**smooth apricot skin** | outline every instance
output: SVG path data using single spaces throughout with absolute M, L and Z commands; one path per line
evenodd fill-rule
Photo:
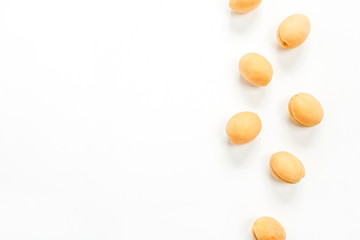
M 258 115 L 252 112 L 242 112 L 234 115 L 228 122 L 226 128 L 226 132 L 228 136 L 231 143 L 238 145 L 246 144 L 255 139 L 259 134 L 262 128 L 261 120 Z
M 276 35 L 278 41 L 281 46 L 285 48 L 292 49 L 297 47 L 301 45 L 307 38 L 310 32 L 311 26 L 310 19 L 309 21 L 308 17 L 302 14 L 295 14 L 288 17 L 284 20 L 281 23 L 278 28 Z
M 246 13 L 251 11 L 255 9 L 261 4 L 262 0 L 230 0 L 229 3 L 229 7 L 234 11 L 238 13 Z

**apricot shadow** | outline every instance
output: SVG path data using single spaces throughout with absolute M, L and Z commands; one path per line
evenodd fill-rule
M 297 198 L 300 193 L 300 189 L 301 180 L 299 183 L 295 184 L 290 184 L 282 182 L 276 179 L 275 178 L 271 173 L 270 169 L 269 168 L 268 175 L 269 181 L 271 181 L 270 187 L 271 187 L 274 194 L 274 195 L 282 201 L 286 203 L 286 202 L 290 202 Z
M 259 18 L 258 16 L 258 12 L 260 12 L 255 10 L 248 13 L 242 13 L 244 14 L 237 13 L 233 11 L 230 12 L 229 17 L 230 26 L 232 31 L 238 33 L 242 33 L 249 29 L 253 28 L 252 27 L 255 23 Z
M 292 49 L 288 49 L 283 47 L 276 41 L 277 48 L 277 52 L 276 57 L 277 55 L 277 61 L 281 67 L 285 70 L 295 68 L 299 66 L 299 62 L 304 54 L 305 50 L 304 47 L 306 46 L 300 46 L 296 48 Z
M 238 145 L 232 144 L 228 139 L 227 142 L 227 151 L 229 158 L 228 158 L 231 163 L 235 166 L 239 166 L 243 165 L 247 163 L 250 157 L 252 152 L 254 152 L 255 147 L 256 143 L 254 142 L 255 140 L 249 143 L 242 145 Z
M 301 146 L 307 146 L 311 144 L 312 144 L 314 138 L 318 135 L 317 132 L 317 126 L 311 127 L 307 127 L 301 126 L 293 121 L 289 115 L 287 122 L 288 131 L 287 131 L 289 138 L 297 144 Z
M 253 108 L 263 104 L 265 98 L 268 93 L 269 89 L 266 89 L 267 87 L 268 86 L 262 87 L 255 86 L 251 84 L 240 75 L 239 79 L 240 87 L 240 93 L 243 98 L 243 100 L 248 102 L 250 108 Z M 271 84 L 271 83 L 272 82 L 268 83 Z

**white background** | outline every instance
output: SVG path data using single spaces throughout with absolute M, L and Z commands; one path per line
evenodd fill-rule
M 288 239 L 356 239 L 360 225 L 359 188 L 360 153 L 359 140 L 359 90 L 360 18 L 358 1 L 264 0 L 260 7 L 249 14 L 239 15 L 231 12 L 226 0 L 196 0 L 175 1 L 163 0 L 112 1 L 70 0 L 56 1 L 0 0 L 0 238 L 5 240 L 75 240 L 104 239 L 141 240 L 146 239 L 169 240 L 224 240 L 251 240 L 251 224 L 259 216 L 268 215 L 278 219 L 286 228 Z M 289 98 L 299 92 L 307 92 L 315 96 L 324 106 L 325 118 L 321 124 L 313 128 L 301 128 L 288 119 L 287 105 Z M 262 131 L 255 141 L 243 146 L 229 145 L 225 132 L 226 122 L 234 113 L 254 110 L 264 122 Z M 306 42 L 296 50 L 284 50 L 278 47 L 275 36 L 278 24 L 286 17 L 295 13 L 305 13 L 312 22 L 312 30 Z M 239 58 L 247 52 L 259 52 L 273 64 L 274 72 L 273 81 L 265 88 L 254 88 L 240 78 L 237 68 Z M 273 179 L 269 172 L 268 161 L 271 154 L 280 150 L 290 151 L 302 160 L 306 169 L 306 176 L 298 185 L 287 185 Z

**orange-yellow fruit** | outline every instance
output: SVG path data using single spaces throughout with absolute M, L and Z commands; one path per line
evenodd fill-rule
M 311 95 L 306 93 L 300 93 L 293 96 L 290 100 L 288 104 L 288 110 L 291 118 L 298 124 L 302 126 L 309 127 L 315 126 L 321 122 L 323 118 L 324 114 L 323 108 L 317 99 Z
M 301 14 L 295 14 L 286 18 L 279 26 L 277 32 L 277 39 L 280 45 L 286 48 L 290 49 L 295 48 L 301 45 L 307 38 L 310 32 L 311 26 L 310 20 L 305 15 Z
M 238 13 L 245 13 L 249 12 L 253 10 L 259 6 L 262 0 L 230 0 L 229 3 L 229 7 L 233 10 Z
M 305 175 L 305 169 L 301 161 L 296 157 L 290 153 L 288 152 L 282 151 L 276 153 L 271 156 L 270 161 L 270 169 L 273 176 L 277 179 L 283 182 L 293 184 L 298 183 Z
M 226 128 L 226 132 L 228 136 L 231 143 L 238 145 L 244 144 L 249 142 L 256 138 L 260 132 L 262 127 L 261 121 L 258 115 L 252 112 L 242 112 L 233 116 L 228 122 Z
M 273 74 L 273 70 L 272 66 L 268 60 L 264 57 L 256 53 L 248 53 L 241 57 L 240 61 L 239 62 L 239 69 L 240 73 L 244 79 L 245 79 L 250 83 L 255 86 L 262 86 L 260 87 L 266 86 L 270 83 Z
M 286 238 L 286 234 L 285 230 L 281 224 L 278 221 L 271 217 L 268 217 L 264 216 L 266 217 L 261 217 L 256 220 L 253 225 L 252 229 L 252 233 L 255 240 L 285 240 Z

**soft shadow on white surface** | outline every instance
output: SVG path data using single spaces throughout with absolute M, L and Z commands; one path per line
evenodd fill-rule
M 274 178 L 269 169 L 268 172 L 268 177 L 271 184 L 269 184 L 270 187 L 276 197 L 279 201 L 284 202 L 290 202 L 297 198 L 301 189 L 299 189 L 301 184 L 301 180 L 299 183 L 295 184 L 288 184 L 280 181 Z
M 277 53 L 277 61 L 282 68 L 285 69 L 290 69 L 298 66 L 298 64 L 302 56 L 304 51 L 303 47 L 306 47 L 304 46 L 299 46 L 298 48 L 292 49 L 287 49 L 279 45 L 277 41 L 276 43 Z
M 299 145 L 304 146 L 311 144 L 312 144 L 312 140 L 316 137 L 317 133 L 317 126 L 313 127 L 304 127 L 299 125 L 292 120 L 290 116 L 288 116 L 287 123 L 288 132 L 287 132 L 289 136 L 294 142 L 294 143 Z
M 280 114 L 279 119 L 281 121 L 283 125 L 284 135 L 285 138 L 289 143 L 294 144 L 297 146 L 307 147 L 314 143 L 314 141 L 318 137 L 319 131 L 318 131 L 320 126 L 310 127 L 305 127 L 301 126 L 293 121 L 290 116 L 288 110 L 288 99 L 283 99 L 282 103 L 278 105 L 278 112 L 281 112 L 281 116 Z
M 260 87 L 254 86 L 251 84 L 240 75 L 239 80 L 241 86 L 240 89 L 240 93 L 243 98 L 243 100 L 247 102 L 249 105 L 249 107 L 253 107 L 258 106 L 262 104 L 265 98 L 265 97 L 269 90 L 264 87 Z
M 236 166 L 244 165 L 245 164 L 250 160 L 250 156 L 253 151 L 254 151 L 255 147 L 255 142 L 251 142 L 247 144 L 242 145 L 238 145 L 232 144 L 228 139 L 227 141 L 227 151 L 229 158 L 228 158 L 231 163 Z
M 252 227 L 254 220 L 249 218 L 249 220 L 248 218 L 246 222 L 245 220 L 241 227 L 242 233 L 247 233 L 245 234 L 244 235 L 245 239 L 252 240 L 254 239 L 252 233 Z
M 260 11 L 253 11 L 248 13 L 242 14 L 237 13 L 233 11 L 231 11 L 229 15 L 229 19 L 231 30 L 237 33 L 241 33 L 247 30 L 250 30 L 257 20 L 259 20 L 258 16 L 258 12 Z

